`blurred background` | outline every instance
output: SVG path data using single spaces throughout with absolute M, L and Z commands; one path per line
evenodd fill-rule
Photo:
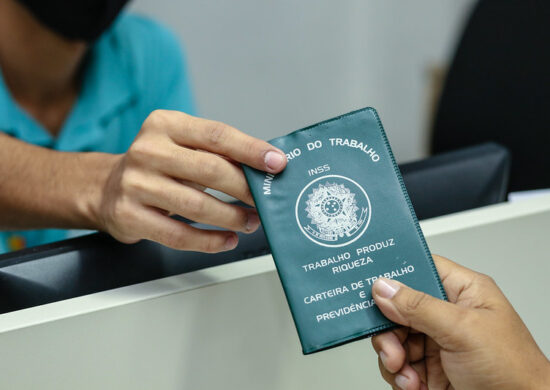
M 429 151 L 429 131 L 439 90 L 468 16 L 475 0 L 417 0 L 413 2 L 394 0 L 299 0 L 262 1 L 250 0 L 210 0 L 202 1 L 134 0 L 130 6 L 133 11 L 150 16 L 167 24 L 179 37 L 184 46 L 199 114 L 204 117 L 221 120 L 260 138 L 269 139 L 334 116 L 366 106 L 373 106 L 378 110 L 398 161 L 405 162 L 426 157 Z

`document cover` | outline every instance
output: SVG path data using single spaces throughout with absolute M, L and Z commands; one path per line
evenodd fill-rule
M 286 153 L 288 161 L 286 169 L 276 176 L 244 166 L 244 170 L 261 219 L 298 332 L 304 354 L 312 353 L 363 337 L 368 337 L 395 326 L 377 309 L 371 294 L 372 283 L 379 277 L 391 278 L 441 299 L 446 297 L 377 113 L 373 108 L 365 108 L 316 124 L 269 142 Z

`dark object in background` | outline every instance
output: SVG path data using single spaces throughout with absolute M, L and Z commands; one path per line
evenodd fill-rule
M 434 124 L 432 152 L 438 153 L 490 141 L 498 142 L 510 150 L 512 162 L 509 191 L 550 188 L 550 0 L 481 0 L 475 8 L 467 25 L 451 66 L 441 97 Z
M 434 156 L 425 160 L 402 165 L 400 169 L 418 219 L 425 219 L 488 205 L 498 203 L 506 200 L 510 163 L 510 157 L 507 149 L 494 143 L 488 143 Z
M 123 244 L 104 234 L 99 233 L 0 255 L 0 314 L 44 304 L 161 278 L 237 261 L 270 253 L 262 228 L 250 235 L 239 234 L 239 245 L 232 251 L 216 254 L 176 251 L 149 241 L 144 241 L 130 245 Z M 400 167 L 412 202 L 419 218 L 439 215 L 504 201 L 508 162 L 505 149 L 495 145 L 483 145 L 464 150 L 430 158 L 423 161 L 405 164 Z

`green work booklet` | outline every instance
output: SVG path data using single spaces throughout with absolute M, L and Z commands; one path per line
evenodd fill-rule
M 446 297 L 377 113 L 373 108 L 365 108 L 313 125 L 269 142 L 287 153 L 288 165 L 282 173 L 275 175 L 243 167 L 255 201 L 300 338 L 304 354 L 312 353 L 359 338 L 370 336 L 395 325 L 381 314 L 371 295 L 372 284 L 379 277 L 391 278 L 441 299 Z

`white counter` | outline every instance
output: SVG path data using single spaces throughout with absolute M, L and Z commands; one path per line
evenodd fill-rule
M 364 340 L 309 356 L 302 356 L 298 338 L 270 255 L 226 265 L 0 315 L 0 389 L 217 389 L 376 389 L 387 388 L 379 377 L 375 355 L 370 346 L 370 340 Z M 521 315 L 545 353 L 550 355 L 550 309 L 545 299 L 550 271 L 550 196 L 512 204 L 504 204 L 424 221 L 422 226 L 431 250 L 494 277 Z

